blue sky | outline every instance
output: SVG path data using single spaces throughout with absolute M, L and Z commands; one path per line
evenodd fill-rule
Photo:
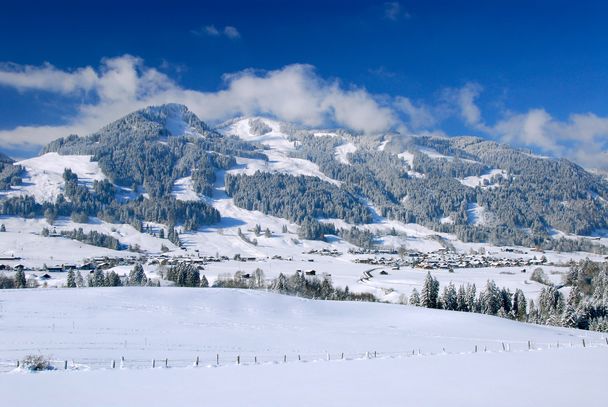
M 51 138 L 73 132 L 85 133 L 104 123 L 145 104 L 174 100 L 188 105 L 205 120 L 215 122 L 237 114 L 266 114 L 315 126 L 343 126 L 369 132 L 396 130 L 403 133 L 472 134 L 525 147 L 543 154 L 567 157 L 589 167 L 604 167 L 608 145 L 608 30 L 605 23 L 608 7 L 605 2 L 519 1 L 456 2 L 452 1 L 325 1 L 319 2 L 262 1 L 182 2 L 103 2 L 92 7 L 82 2 L 53 2 L 3 5 L 0 21 L 0 95 L 0 150 L 20 157 L 34 153 Z

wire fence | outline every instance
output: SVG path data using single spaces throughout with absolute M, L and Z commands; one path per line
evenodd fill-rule
M 308 353 L 304 354 L 295 353 L 273 354 L 238 353 L 234 352 L 209 354 L 205 353 L 188 358 L 130 358 L 121 356 L 115 359 L 103 358 L 49 359 L 50 370 L 73 370 L 132 369 L 158 369 L 181 368 L 219 367 L 231 365 L 250 365 L 269 364 L 344 361 L 371 359 L 381 359 L 415 357 L 427 357 L 445 355 L 459 355 L 479 353 L 514 352 L 555 350 L 567 348 L 594 348 L 603 347 L 608 349 L 608 337 L 600 341 L 583 338 L 577 341 L 548 343 L 548 342 L 537 343 L 533 341 L 501 342 L 490 345 L 472 345 L 470 349 L 457 351 L 443 348 L 439 351 L 426 352 L 421 348 L 414 348 L 409 350 L 391 351 L 339 352 Z M 7 373 L 23 368 L 21 360 L 0 359 L 0 373 Z

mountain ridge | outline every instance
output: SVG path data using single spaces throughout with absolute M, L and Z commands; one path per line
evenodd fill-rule
M 268 215 L 283 217 L 287 213 L 302 226 L 312 227 L 303 237 L 322 239 L 325 234 L 353 235 L 339 230 L 372 223 L 369 216 L 354 216 L 349 212 L 363 203 L 371 213 L 406 223 L 417 223 L 442 233 L 453 233 L 461 240 L 551 247 L 556 237 L 571 234 L 592 236 L 596 230 L 608 229 L 608 182 L 567 160 L 536 157 L 505 145 L 471 136 L 447 138 L 437 136 L 355 135 L 347 130 L 312 130 L 258 116 L 231 119 L 214 130 L 181 104 L 148 107 L 131 113 L 84 137 L 73 135 L 50 142 L 40 154 L 89 155 L 108 179 L 80 190 L 77 177 L 65 195 L 68 201 L 83 200 L 90 203 L 72 210 L 92 216 L 112 217 L 105 210 L 137 206 L 164 202 L 153 215 L 146 211 L 121 218 L 144 223 L 157 219 L 171 228 L 190 219 L 183 225 L 188 231 L 220 220 L 221 214 L 211 216 L 215 190 L 225 186 L 217 180 L 217 174 L 240 175 L 239 182 L 226 189 L 230 199 L 238 194 L 238 206 L 248 210 L 255 208 Z M 272 191 L 276 177 L 256 178 L 256 172 L 275 172 L 288 174 L 280 180 L 293 192 L 280 200 Z M 10 205 L 12 185 L 4 185 L 3 215 L 32 215 Z M 187 202 L 179 201 L 173 192 L 178 181 L 185 185 L 192 185 L 192 196 L 200 199 Z M 345 211 L 337 212 L 329 209 L 332 195 L 343 194 Z M 132 196 L 125 204 L 114 203 L 117 190 L 130 190 Z M 187 218 L 166 214 L 168 207 L 181 205 Z M 337 229 L 329 225 L 320 228 L 317 222 L 335 218 L 338 213 Z M 374 236 L 365 236 L 364 240 L 354 239 L 359 244 L 374 245 Z M 562 239 L 563 249 L 577 249 L 580 245 Z M 209 214 L 195 221 L 194 207 Z M 303 175 L 319 178 L 322 184 L 316 185 L 314 179 L 299 179 Z M 57 203 L 48 203 L 46 208 L 37 208 L 38 215 Z M 68 210 L 53 210 L 69 216 Z M 325 188 L 323 182 L 336 185 Z

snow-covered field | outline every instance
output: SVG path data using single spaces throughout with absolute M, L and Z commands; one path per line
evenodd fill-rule
M 63 218 L 58 219 L 52 227 L 43 219 L 25 219 L 0 217 L 0 223 L 4 223 L 8 231 L 0 234 L 0 257 L 16 256 L 17 260 L 1 260 L 1 264 L 15 265 L 20 264 L 34 268 L 52 267 L 64 264 L 81 264 L 84 259 L 100 256 L 121 257 L 132 257 L 140 255 L 127 250 L 117 251 L 93 246 L 62 237 L 43 237 L 40 233 L 44 227 L 61 231 L 82 227 L 85 232 L 95 230 L 113 236 L 126 245 L 139 245 L 141 249 L 152 255 L 158 255 L 162 244 L 172 250 L 168 254 L 174 256 L 225 255 L 231 258 L 236 254 L 255 257 L 255 261 L 244 262 L 232 260 L 206 264 L 201 272 L 212 282 L 219 276 L 240 271 L 251 273 L 258 268 L 263 270 L 267 278 L 277 277 L 281 273 L 290 275 L 299 270 L 315 270 L 318 275 L 329 273 L 335 286 L 347 287 L 356 292 L 369 292 L 386 301 L 399 302 L 401 293 L 409 296 L 413 288 L 420 290 L 427 271 L 419 268 L 403 267 L 399 270 L 374 265 L 353 263 L 355 259 L 374 258 L 382 255 L 350 255 L 347 251 L 355 246 L 336 238 L 327 242 L 299 240 L 297 236 L 297 226 L 282 219 L 237 208 L 219 187 L 215 192 L 213 204 L 223 215 L 221 223 L 193 232 L 182 233 L 180 237 L 186 250 L 181 250 L 165 239 L 160 239 L 149 234 L 137 232 L 131 225 L 110 224 L 94 219 L 89 224 L 79 224 Z M 521 289 L 528 298 L 535 298 L 544 285 L 530 280 L 531 268 L 521 274 L 521 267 L 486 267 L 482 268 L 456 268 L 453 273 L 440 269 L 431 271 L 443 287 L 451 282 L 457 284 L 475 283 L 480 291 L 489 279 L 511 290 Z M 394 239 L 395 247 L 405 241 L 409 249 L 428 251 L 440 249 L 441 245 L 431 237 L 433 232 L 416 225 L 406 225 L 390 221 L 382 220 L 378 223 L 367 226 L 373 230 L 382 230 L 393 226 L 406 236 L 385 236 L 387 243 Z M 550 261 L 565 266 L 541 266 L 547 276 L 553 283 L 561 284 L 563 274 L 568 271 L 567 262 L 588 257 L 599 262 L 603 258 L 585 253 L 559 253 L 549 252 L 545 254 Z M 489 256 L 531 258 L 539 253 L 530 252 L 526 254 L 508 253 L 492 246 L 451 241 L 460 252 L 483 249 Z M 44 282 L 51 287 L 62 287 L 65 283 L 66 273 L 50 273 L 51 279 Z M 343 254 L 337 257 L 308 254 L 309 250 L 336 249 Z M 272 231 L 272 237 L 257 236 L 250 230 L 258 223 Z M 247 243 L 238 236 L 238 227 L 250 238 L 257 238 L 258 246 Z M 157 265 L 143 265 L 149 276 L 157 278 Z M 373 278 L 362 280 L 364 273 L 370 270 Z M 35 274 L 39 277 L 45 272 L 27 271 L 28 277 Z M 285 234 L 281 231 L 283 224 L 289 228 Z M 120 274 L 128 273 L 129 270 L 115 270 Z M 284 259 L 271 259 L 278 254 Z M 157 230 L 161 225 L 150 225 Z
M 608 345 L 599 333 L 524 324 L 485 315 L 440 311 L 399 305 L 306 300 L 263 292 L 219 289 L 150 288 L 122 288 L 25 290 L 0 290 L 0 360 L 13 361 L 31 353 L 48 355 L 57 360 L 68 360 L 68 370 L 33 374 L 17 370 L 0 376 L 3 403 L 13 406 L 96 405 L 261 405 L 415 405 L 436 406 L 449 404 L 473 406 L 502 405 L 571 405 L 600 406 L 604 396 L 603 382 L 608 372 Z M 120 367 L 120 357 L 125 357 L 124 368 Z M 111 360 L 117 361 L 116 369 L 111 369 Z M 156 359 L 156 369 L 151 369 L 152 359 Z M 192 366 L 198 355 L 199 367 Z

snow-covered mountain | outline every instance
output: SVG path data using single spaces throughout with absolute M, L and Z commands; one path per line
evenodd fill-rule
M 471 137 L 407 137 L 396 134 L 360 135 L 341 129 L 308 129 L 262 117 L 235 118 L 213 129 L 181 105 L 165 105 L 138 110 L 86 137 L 71 136 L 51 142 L 40 156 L 14 163 L 9 159 L 2 160 L 3 189 L 0 193 L 0 221 L 8 231 L 0 235 L 1 257 L 15 256 L 32 265 L 74 263 L 97 255 L 124 256 L 124 249 L 155 255 L 162 252 L 262 258 L 303 258 L 302 253 L 337 250 L 345 256 L 327 261 L 327 270 L 340 270 L 333 278 L 346 284 L 357 284 L 361 290 L 387 294 L 392 290 L 409 293 L 421 280 L 359 281 L 366 266 L 351 263 L 357 256 L 346 255 L 347 251 L 430 252 L 445 248 L 463 253 L 483 251 L 501 253 L 503 245 L 516 245 L 525 258 L 534 258 L 530 248 L 556 249 L 548 256 L 557 263 L 604 253 L 608 186 L 604 180 L 567 161 L 541 158 L 495 143 Z M 525 275 L 511 280 L 491 274 L 514 288 L 527 279 Z M 484 282 L 489 274 L 472 274 L 460 281 Z M 79 229 L 78 241 L 54 236 Z M 523 287 L 525 292 L 538 292 L 540 288 L 536 283 Z M 275 266 L 275 271 L 295 271 L 296 267 Z M 225 272 L 220 265 L 211 276 Z
M 4 184 L 2 214 L 10 216 L 34 217 L 42 215 L 58 198 L 73 201 L 65 187 L 63 169 L 70 168 L 90 203 L 80 208 L 75 201 L 71 208 L 50 208 L 68 217 L 74 211 L 122 223 L 153 222 L 194 230 L 203 225 L 222 225 L 222 217 L 248 224 L 301 224 L 305 220 L 333 224 L 317 233 L 303 233 L 304 237 L 321 239 L 323 234 L 339 234 L 355 225 L 381 235 L 384 225 L 404 229 L 403 224 L 417 224 L 436 232 L 452 234 L 462 241 L 539 246 L 564 250 L 593 249 L 588 241 L 582 245 L 580 239 L 556 239 L 569 235 L 595 236 L 608 227 L 608 182 L 568 161 L 541 158 L 492 142 L 470 137 L 416 137 L 393 134 L 370 136 L 353 134 L 344 130 L 311 130 L 261 117 L 237 118 L 213 130 L 182 105 L 172 104 L 147 108 L 130 114 L 87 137 L 72 136 L 52 142 L 39 157 L 17 163 L 3 162 Z M 163 216 L 141 209 L 136 216 L 121 216 L 101 211 L 94 185 L 112 189 L 103 204 L 135 202 L 141 196 L 150 201 L 183 202 L 184 208 L 198 202 L 197 211 L 208 211 L 202 216 L 187 219 L 180 213 Z M 26 211 L 10 207 L 6 200 L 33 196 L 38 207 Z M 380 236 L 369 236 L 356 244 L 398 244 Z M 286 194 L 273 192 L 278 181 Z M 259 173 L 285 174 L 280 179 Z M 15 168 L 21 168 L 20 180 L 14 177 Z M 229 192 L 224 186 L 225 177 L 231 181 Z

